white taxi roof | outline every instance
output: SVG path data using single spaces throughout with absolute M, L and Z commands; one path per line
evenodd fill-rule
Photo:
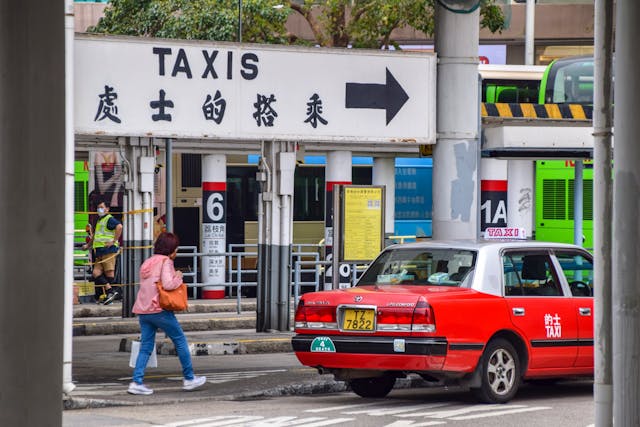
M 544 249 L 573 249 L 586 252 L 584 248 L 572 244 L 527 240 L 490 240 L 480 239 L 478 240 L 426 240 L 421 242 L 398 244 L 387 247 L 384 251 L 395 250 L 428 248 L 445 249 L 454 249 L 474 251 L 478 253 L 472 282 L 470 287 L 478 291 L 502 297 L 503 268 L 501 258 L 504 249 L 523 249 L 527 250 Z

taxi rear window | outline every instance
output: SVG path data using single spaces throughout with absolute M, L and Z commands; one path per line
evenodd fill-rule
M 475 251 L 451 249 L 425 249 L 412 248 L 408 249 L 397 249 L 386 251 L 375 260 L 359 281 L 357 285 L 392 285 L 397 284 L 412 285 L 462 286 L 470 281 L 475 264 L 477 255 Z

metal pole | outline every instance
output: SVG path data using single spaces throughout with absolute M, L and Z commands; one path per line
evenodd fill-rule
M 525 65 L 532 65 L 536 62 L 534 61 L 535 55 L 534 49 L 535 19 L 535 0 L 526 0 L 526 7 L 525 12 L 526 16 L 525 29 Z
M 640 235 L 640 206 L 638 200 L 640 176 L 640 145 L 636 142 L 640 131 L 637 100 L 640 96 L 640 86 L 636 72 L 640 67 L 640 52 L 636 43 L 640 36 L 640 28 L 637 23 L 640 18 L 640 1 L 620 0 L 616 2 L 615 67 L 615 86 L 620 89 L 615 92 L 615 106 L 614 127 L 616 133 L 614 151 L 613 232 L 612 267 L 613 359 L 613 418 L 618 426 L 640 426 L 640 389 L 637 382 L 640 377 L 640 311 L 640 289 L 637 285 L 640 281 L 640 247 L 637 240 Z
M 165 224 L 167 231 L 173 231 L 173 196 L 172 165 L 172 138 L 166 139 L 165 156 L 165 204 L 166 208 L 165 217 Z
M 64 326 L 63 349 L 63 392 L 69 394 L 75 387 L 72 381 L 72 349 L 73 319 L 73 286 L 74 276 L 73 272 L 74 216 L 74 134 L 73 105 L 74 101 L 73 80 L 74 57 L 73 53 L 74 33 L 74 9 L 72 0 L 65 0 L 65 120 L 65 238 L 64 253 L 65 259 L 64 290 Z
M 583 160 L 576 160 L 574 168 L 574 198 L 573 202 L 574 206 L 574 244 L 581 246 L 583 245 L 583 189 L 584 185 L 583 178 Z

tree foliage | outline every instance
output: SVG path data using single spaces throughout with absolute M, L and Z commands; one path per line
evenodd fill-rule
M 152 37 L 228 41 L 237 41 L 238 33 L 238 0 L 111 0 L 105 9 L 104 14 L 95 27 L 91 27 L 86 31 L 102 33 Z M 247 42 L 266 43 L 288 43 L 285 25 L 290 9 L 280 6 L 279 0 L 242 0 L 242 40 Z
M 305 0 L 302 4 L 295 0 L 287 0 L 290 7 L 304 17 L 310 26 L 317 43 L 323 46 L 345 47 L 349 46 L 375 48 L 394 46 L 398 45 L 392 38 L 392 31 L 408 26 L 422 32 L 427 36 L 432 36 L 434 32 L 435 16 L 435 0 L 326 0 L 319 2 L 315 0 Z M 503 11 L 493 0 L 481 0 L 481 28 L 487 28 L 494 33 L 504 28 L 505 23 Z
M 242 40 L 247 42 L 266 43 L 291 43 L 300 40 L 286 31 L 285 24 L 290 12 L 299 13 L 308 22 L 315 39 L 309 43 L 323 46 L 344 47 L 350 46 L 374 48 L 398 46 L 391 36 L 394 30 L 409 26 L 430 36 L 434 33 L 435 0 L 242 0 Z M 199 39 L 225 41 L 236 41 L 238 29 L 238 0 L 111 0 L 98 24 L 87 31 L 94 32 L 128 35 L 186 39 Z M 481 0 L 481 27 L 489 29 L 493 32 L 500 31 L 504 25 L 504 14 L 494 0 Z

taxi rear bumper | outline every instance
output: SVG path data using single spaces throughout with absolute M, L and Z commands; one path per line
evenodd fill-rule
M 329 339 L 333 345 L 336 353 L 380 354 L 380 355 L 389 354 L 437 356 L 446 356 L 448 344 L 446 338 L 431 337 L 425 338 L 374 336 L 367 337 L 359 336 L 325 335 L 319 335 L 297 334 L 292 339 L 292 347 L 295 352 L 316 352 L 313 347 L 314 340 L 319 339 Z
M 331 370 L 336 369 L 360 369 L 394 371 L 438 371 L 442 369 L 447 353 L 447 340 L 443 338 L 378 337 L 326 335 L 314 335 L 298 334 L 292 338 L 292 346 L 297 358 L 303 365 Z M 317 342 L 323 342 L 324 346 L 320 347 Z

